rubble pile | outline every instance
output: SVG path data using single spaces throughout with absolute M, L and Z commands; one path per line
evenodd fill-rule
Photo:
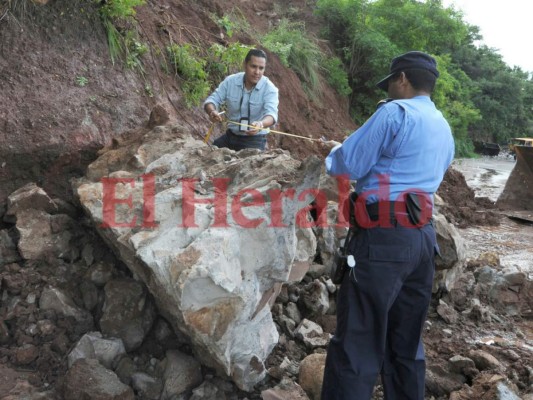
M 241 211 L 248 221 L 271 218 L 272 195 L 293 188 L 300 191 L 318 186 L 321 172 L 316 161 L 297 162 L 282 150 L 261 154 L 253 150 L 237 153 L 224 149 L 211 151 L 206 145 L 187 136 L 182 128 L 170 125 L 137 132 L 111 145 L 88 170 L 87 177 L 74 183 L 80 204 L 73 205 L 52 197 L 35 184 L 29 184 L 10 194 L 0 227 L 0 399 L 185 399 L 192 400 L 319 399 L 327 345 L 336 327 L 336 286 L 329 280 L 329 263 L 338 241 L 334 225 L 314 227 L 307 212 L 297 213 L 309 198 L 296 203 L 289 198 L 280 203 L 287 212 L 279 215 L 284 227 L 243 228 L 230 213 L 225 228 L 215 228 L 217 204 L 196 202 L 196 226 L 178 227 L 183 221 L 183 187 L 175 183 L 182 177 L 195 177 L 194 199 L 213 199 L 217 192 L 212 178 L 228 177 L 229 204 L 239 191 L 247 202 L 260 192 L 264 200 Z M 438 261 L 435 291 L 425 332 L 428 399 L 533 399 L 533 359 L 532 326 L 533 284 L 529 272 L 515 266 L 501 265 L 497 254 L 487 253 L 475 260 L 466 260 L 459 232 L 441 215 L 436 218 L 442 257 Z M 104 177 L 115 179 L 114 227 L 104 215 Z M 338 204 L 328 203 L 328 220 L 335 221 Z M 382 399 L 382 387 L 377 385 L 374 399 Z
M 494 226 L 499 224 L 499 217 L 496 211 L 496 204 L 487 197 L 476 197 L 474 190 L 468 186 L 463 175 L 451 166 L 446 173 L 444 179 L 437 192 L 444 202 L 441 206 L 441 211 L 453 225 L 459 228 L 463 228 L 474 225 L 483 225 Z

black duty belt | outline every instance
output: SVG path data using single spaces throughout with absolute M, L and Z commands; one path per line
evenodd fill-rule
M 409 220 L 412 225 L 421 226 L 431 222 L 432 210 L 432 204 L 421 197 L 414 193 L 409 193 L 405 196 L 406 201 L 388 201 L 366 204 L 366 211 L 369 217 L 372 221 L 376 221 L 380 219 L 380 213 L 386 213 L 382 218 L 386 218 L 395 224 L 396 222 L 406 218 Z M 353 212 L 353 206 L 356 202 L 356 196 L 351 198 L 351 202 L 352 206 L 350 211 Z M 426 210 L 425 207 L 430 207 L 430 210 Z M 352 215 L 351 222 L 353 221 L 353 213 Z
M 385 212 L 387 216 L 392 218 L 400 214 L 404 215 L 408 215 L 406 206 L 405 202 L 388 201 L 384 202 L 378 202 L 365 205 L 369 216 L 373 220 L 377 220 L 379 217 L 381 212 Z

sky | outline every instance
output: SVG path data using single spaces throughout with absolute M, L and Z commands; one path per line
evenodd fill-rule
M 447 7 L 453 4 L 455 9 L 463 10 L 464 16 L 463 20 L 468 23 L 480 27 L 480 32 L 483 37 L 482 43 L 497 50 L 507 64 L 512 67 L 516 65 L 528 72 L 533 72 L 533 52 L 531 48 L 531 41 L 533 37 L 532 22 L 532 14 L 529 8 L 533 6 L 532 0 L 506 0 L 502 1 L 480 0 L 443 0 L 443 5 Z

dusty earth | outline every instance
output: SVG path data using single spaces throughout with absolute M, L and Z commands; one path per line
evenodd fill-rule
M 203 135 L 209 123 L 199 108 L 187 109 L 181 97 L 179 81 L 159 70 L 155 52 L 145 60 L 146 75 L 140 76 L 110 62 L 103 28 L 98 21 L 93 2 L 78 0 L 55 0 L 42 7 L 26 1 L 27 8 L 13 13 L 5 13 L 5 1 L 0 2 L 0 215 L 4 214 L 6 196 L 27 182 L 35 181 L 52 196 L 68 201 L 72 199 L 68 178 L 82 174 L 87 164 L 96 158 L 96 150 L 126 130 L 145 125 L 154 104 L 163 104 L 173 117 L 191 126 L 191 135 Z M 61 383 L 67 369 L 66 355 L 83 333 L 98 328 L 89 321 L 85 324 L 40 309 L 37 300 L 46 284 L 56 284 L 65 288 L 77 304 L 85 303 L 79 289 L 86 271 L 78 264 L 52 259 L 36 262 L 25 262 L 14 252 L 10 263 L 0 263 L 0 399 L 41 398 L 60 398 Z M 429 374 L 427 399 L 447 399 L 451 391 L 465 389 L 465 395 L 454 399 L 496 399 L 491 379 L 507 379 L 515 392 L 525 399 L 533 394 L 533 332 L 532 315 L 510 316 L 498 313 L 476 315 L 458 307 L 454 321 L 446 320 L 437 311 L 441 300 L 453 305 L 449 293 L 437 292 L 434 297 L 425 338 Z M 498 212 L 490 195 L 474 186 L 469 187 L 460 171 L 450 170 L 439 192 L 446 204 L 442 212 L 458 227 L 468 247 L 468 271 L 473 273 L 487 265 L 499 270 L 516 264 L 533 271 L 532 260 L 533 227 L 513 221 Z M 271 1 L 203 0 L 196 2 L 161 0 L 140 8 L 138 14 L 141 37 L 155 48 L 163 48 L 171 42 L 206 45 L 227 40 L 209 16 L 212 12 L 220 16 L 236 6 L 244 13 L 257 31 L 265 31 L 285 13 L 297 9 L 311 31 L 317 33 L 319 28 L 306 1 L 296 1 L 274 8 Z M 270 56 L 267 74 L 280 88 L 280 130 L 315 137 L 324 136 L 338 140 L 355 127 L 347 112 L 347 103 L 325 85 L 320 101 L 307 98 L 296 75 L 282 66 L 276 56 Z M 227 399 L 261 399 L 261 391 L 277 385 L 283 375 L 297 380 L 297 365 L 311 351 L 291 336 L 281 316 L 296 303 L 302 317 L 317 319 L 326 331 L 333 332 L 335 324 L 333 312 L 318 319 L 299 299 L 316 280 L 327 281 L 327 273 L 307 274 L 302 283 L 285 287 L 274 308 L 282 339 L 269 359 L 270 375 L 253 393 L 242 393 L 226 380 L 222 385 Z M 80 255 L 90 243 L 94 262 L 104 262 L 114 265 L 113 276 L 126 277 L 131 275 L 101 241 L 80 212 L 72 204 L 64 203 L 65 209 L 78 223 L 75 247 Z M 469 371 L 442 384 L 435 376 L 448 376 L 449 359 L 456 355 L 466 355 L 473 349 L 483 350 L 495 356 L 502 364 L 498 367 Z M 152 333 L 141 348 L 131 355 L 139 367 L 149 365 L 151 358 L 161 358 L 166 349 L 178 345 L 175 340 L 160 342 Z M 269 146 L 288 149 L 298 158 L 320 151 L 310 142 L 271 136 Z M 0 220 L 0 228 L 16 242 L 17 234 L 12 221 Z M 253 44 L 250 34 L 238 33 L 231 39 Z M 89 82 L 83 88 L 76 84 L 76 77 L 85 76 Z M 378 385 L 374 399 L 382 399 L 382 392 Z M 289 360 L 289 367 L 279 370 L 285 358 Z M 213 371 L 203 369 L 204 377 L 212 377 Z M 145 91 L 146 84 L 152 87 L 153 97 Z M 324 353 L 325 348 L 317 348 L 314 353 Z M 48 397 L 40 397 L 39 392 L 49 392 Z

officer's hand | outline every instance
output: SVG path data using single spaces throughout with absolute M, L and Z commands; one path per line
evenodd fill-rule
M 321 143 L 321 146 L 329 151 L 335 147 L 339 145 L 341 145 L 341 143 L 333 140 L 327 140 L 323 139 L 318 143 Z
M 258 133 L 259 131 L 263 129 L 263 125 L 262 121 L 255 121 L 250 124 L 250 125 L 254 127 L 254 128 L 248 130 L 245 132 L 249 135 L 254 135 Z
M 219 114 L 216 110 L 212 110 L 209 114 L 209 118 L 211 122 L 215 123 L 216 122 L 222 122 L 223 119 L 221 114 Z

